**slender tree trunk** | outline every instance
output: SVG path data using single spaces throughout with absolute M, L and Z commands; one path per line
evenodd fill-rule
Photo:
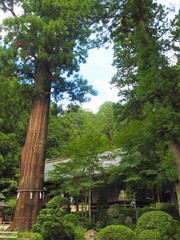
M 174 184 L 172 187 L 171 185 L 170 191 L 171 197 L 171 201 L 172 203 L 175 207 L 178 212 L 178 204 L 176 194 L 175 195 L 176 190 L 176 186 Z
M 89 217 L 90 223 L 92 218 L 91 205 L 91 196 L 92 194 L 91 187 L 89 187 L 88 194 L 88 207 L 89 213 Z
M 180 218 L 180 181 L 178 181 L 175 186 L 176 188 L 177 202 L 179 215 Z
M 175 186 L 176 187 L 177 201 L 179 216 L 180 218 L 180 145 L 178 144 L 172 143 L 168 146 L 173 150 L 175 156 L 177 169 L 178 176 L 178 180 Z
M 44 170 L 45 162 L 45 155 L 47 135 L 48 119 L 49 114 L 50 98 L 50 92 L 51 84 L 49 70 L 48 66 L 44 63 L 38 63 L 35 79 L 35 95 L 33 99 L 30 119 L 25 144 L 22 150 L 21 161 L 21 169 L 19 185 L 18 186 L 17 201 L 14 219 L 9 229 L 12 230 L 26 231 L 31 230 L 33 225 L 36 221 L 37 216 L 42 207 L 43 199 Z
M 160 203 L 161 202 L 160 199 L 160 195 L 158 187 L 157 190 L 157 202 Z

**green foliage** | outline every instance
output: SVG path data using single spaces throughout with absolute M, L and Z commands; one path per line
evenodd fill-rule
M 30 83 L 37 81 L 35 68 L 41 63 L 44 62 L 49 66 L 50 72 L 47 70 L 50 79 L 46 80 L 53 84 L 51 85 L 53 94 L 58 101 L 68 97 L 72 101 L 77 101 L 81 102 L 89 100 L 89 96 L 84 96 L 87 94 L 91 94 L 96 95 L 97 93 L 87 81 L 77 74 L 79 70 L 79 64 L 85 62 L 89 48 L 93 46 L 94 42 L 89 39 L 89 38 L 93 31 L 94 20 L 87 18 L 88 14 L 97 11 L 93 11 L 94 3 L 86 0 L 81 1 L 81 5 L 78 0 L 74 0 L 66 2 L 62 1 L 35 1 L 29 0 L 22 3 L 22 12 L 20 16 L 4 19 L 3 28 L 6 32 L 4 42 L 5 46 L 11 46 L 3 57 L 8 61 L 11 58 L 16 58 L 11 67 L 12 68 L 16 69 L 16 72 L 22 81 L 26 81 Z M 17 47 L 17 43 L 21 44 Z M 36 88 L 36 84 L 32 87 Z
M 126 186 L 136 190 L 136 187 L 141 188 L 162 189 L 177 180 L 177 170 L 173 154 L 168 150 L 170 141 L 179 144 L 179 123 L 178 125 L 179 113 L 179 65 L 171 66 L 168 61 L 167 54 L 167 49 L 172 49 L 171 43 L 165 36 L 167 29 L 171 28 L 174 39 L 173 45 L 178 57 L 179 52 L 179 48 L 175 42 L 178 38 L 179 34 L 179 15 L 176 16 L 173 27 L 169 25 L 166 17 L 168 13 L 161 5 L 150 0 L 144 2 L 132 0 L 133 1 L 121 1 L 121 6 L 118 1 L 113 1 L 110 5 L 113 10 L 109 13 L 114 22 L 108 26 L 111 30 L 111 36 L 114 42 L 114 65 L 117 69 L 117 73 L 113 77 L 112 82 L 119 90 L 119 94 L 121 97 L 121 104 L 116 104 L 115 108 L 115 112 L 117 123 L 117 131 L 115 135 L 116 146 L 121 146 L 123 151 L 121 165 L 112 171 L 112 179 L 117 179 L 120 174 L 125 180 Z M 119 15 L 115 12 L 121 8 Z
M 175 221 L 172 216 L 162 211 L 152 211 L 144 214 L 139 218 L 137 222 L 136 229 L 137 234 L 140 234 L 142 231 L 147 230 L 155 230 L 161 233 L 161 237 L 166 236 L 173 236 L 176 231 L 176 228 Z
M 19 177 L 20 159 L 20 154 L 21 148 L 24 142 L 25 134 L 27 128 L 27 124 L 30 105 L 29 96 L 24 93 L 27 87 L 26 84 L 22 85 L 19 83 L 17 78 L 13 77 L 8 77 L 11 73 L 6 65 L 4 66 L 0 66 L 0 87 L 0 110 L 1 108 L 0 115 L 0 161 L 1 165 L 0 176 L 0 187 L 8 197 L 16 193 L 17 185 L 17 181 Z
M 169 214 L 174 218 L 177 219 L 179 218 L 179 214 L 178 211 L 172 203 L 167 203 L 169 202 L 164 203 L 160 202 L 162 203 L 156 203 L 156 209 L 159 210 L 163 211 Z
M 59 240 L 67 240 L 65 239 L 72 240 L 83 240 L 86 229 L 80 226 L 80 222 L 77 217 L 72 214 L 67 214 L 65 215 L 63 211 L 60 210 L 60 208 L 57 208 L 57 203 L 59 203 L 59 201 L 55 201 L 58 198 L 54 199 L 54 200 L 54 204 L 47 205 L 45 209 L 41 210 L 36 223 L 33 228 L 33 232 L 38 233 L 42 235 L 44 240 L 50 240 L 48 239 Z
M 119 216 L 119 210 L 120 210 L 118 205 L 114 205 L 116 204 L 112 205 L 108 208 L 107 213 L 108 217 L 110 218 L 114 218 Z
M 162 240 L 162 238 L 160 232 L 159 232 L 156 230 L 143 230 L 138 236 L 138 240 L 150 240 L 148 239 L 155 240 Z
M 80 222 L 77 215 L 71 213 L 69 214 L 64 215 L 63 219 L 66 221 L 73 223 L 75 225 L 80 225 Z
M 109 225 L 115 225 L 119 224 L 127 226 L 131 228 L 132 229 L 134 228 L 134 224 L 136 221 L 136 209 L 134 208 L 127 208 L 119 207 L 118 205 L 114 204 L 109 207 L 106 214 L 107 214 L 106 224 Z
M 12 197 L 7 200 L 6 203 L 9 207 L 4 209 L 4 213 L 5 219 L 8 219 L 11 215 L 12 217 L 12 215 L 14 212 L 17 200 L 17 199 L 16 195 L 15 197 Z
M 104 184 L 104 178 L 97 178 L 97 173 L 102 174 L 104 170 L 102 164 L 102 159 L 97 155 L 111 148 L 111 142 L 103 130 L 108 123 L 104 124 L 102 128 L 100 124 L 96 125 L 98 119 L 101 123 L 100 115 L 96 115 L 91 112 L 80 109 L 75 110 L 71 109 L 66 111 L 58 117 L 60 123 L 59 129 L 62 129 L 62 133 L 64 134 L 64 139 L 63 146 L 64 150 L 63 154 L 70 159 L 63 161 L 59 161 L 59 163 L 55 165 L 53 171 L 49 172 L 49 177 L 48 181 L 50 181 L 54 184 L 56 184 L 56 189 L 55 191 L 63 193 L 63 192 L 68 191 L 70 195 L 81 201 L 84 201 L 84 197 L 87 196 L 87 192 Z M 111 124 L 113 123 L 111 118 Z
M 75 223 L 75 240 L 84 240 L 85 232 L 86 234 L 87 229 L 79 225 L 77 226 Z
M 82 148 L 81 155 L 83 153 L 87 155 L 88 153 L 92 154 L 94 148 L 94 152 L 101 152 L 106 149 L 110 148 L 111 142 L 105 131 L 102 129 L 109 128 L 107 124 L 113 124 L 112 119 L 110 123 L 103 121 L 103 126 L 102 123 L 101 116 L 97 114 L 97 115 L 89 111 L 84 110 L 79 107 L 71 105 L 68 109 L 64 111 L 57 115 L 50 115 L 50 118 L 48 130 L 48 135 L 47 156 L 48 158 L 53 157 L 66 156 L 71 157 L 74 155 L 79 155 L 78 149 Z M 94 130 L 90 132 L 90 129 Z
M 43 240 L 43 239 L 42 235 L 38 233 L 28 232 L 20 232 L 19 234 L 19 238 L 30 238 L 32 240 Z
M 52 208 L 56 209 L 64 206 L 68 207 L 69 205 L 69 199 L 65 197 L 57 196 L 54 197 L 46 204 L 47 208 Z
M 67 222 L 62 221 L 62 217 L 63 215 L 60 210 L 47 209 L 45 210 L 46 209 L 42 210 L 39 216 L 38 217 L 37 222 L 34 226 L 33 228 L 33 232 L 35 232 L 40 233 L 43 237 L 44 240 L 53 239 L 60 239 L 65 240 L 68 236 L 69 238 L 70 239 L 74 239 L 73 234 L 74 236 L 74 230 L 75 230 L 73 225 Z
M 101 130 L 110 141 L 112 145 L 114 142 L 115 129 L 114 112 L 114 108 L 113 110 L 114 103 L 110 102 L 105 102 L 105 103 L 101 105 L 96 115 L 96 126 L 101 129 Z
M 126 226 L 130 226 L 128 227 L 132 226 L 132 222 L 133 224 L 132 219 L 130 216 L 127 216 L 124 222 L 125 227 Z
M 117 225 L 110 225 L 112 226 L 108 226 L 101 230 L 99 232 L 97 236 L 97 240 L 136 240 L 136 235 L 134 231 L 129 228 L 125 226 Z
M 180 9 L 176 16 L 173 22 L 173 28 L 171 28 L 171 33 L 173 37 L 172 46 L 173 49 L 177 58 L 178 64 L 177 64 L 179 67 L 179 63 L 180 47 L 177 45 L 179 44 L 175 44 L 179 41 L 180 35 L 179 36 L 180 28 L 180 15 L 179 17 L 180 13 L 179 15 Z
M 178 219 L 177 226 L 177 230 L 174 236 L 173 236 L 175 240 L 179 240 L 180 238 L 180 223 Z

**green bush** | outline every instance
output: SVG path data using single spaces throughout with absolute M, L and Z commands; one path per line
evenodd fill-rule
M 180 238 L 180 221 L 175 222 L 177 223 L 176 227 L 177 225 L 176 230 L 176 232 L 174 236 L 173 235 L 174 239 L 173 237 L 174 240 L 179 240 Z
M 138 240 L 162 240 L 161 234 L 156 230 L 143 230 L 138 236 Z
M 30 238 L 32 240 L 43 240 L 43 239 L 42 235 L 38 233 L 28 232 L 20 232 L 19 234 L 19 238 L 24 238 L 22 239 L 26 238 Z
M 62 221 L 58 220 L 60 221 L 55 222 L 49 221 L 48 220 L 44 222 L 41 227 L 41 233 L 43 237 L 44 240 L 50 240 L 48 239 L 55 240 L 74 240 L 76 239 L 75 235 L 75 228 L 74 224 L 68 222 Z
M 37 219 L 37 223 L 35 224 L 33 228 L 33 232 L 41 234 L 43 236 L 43 240 L 50 240 L 48 239 L 55 240 L 84 240 L 84 235 L 87 230 L 84 228 L 80 226 L 79 227 L 80 223 L 78 220 L 77 216 L 73 214 L 69 214 L 65 215 L 64 214 L 60 209 L 48 208 L 44 208 L 40 213 Z
M 84 240 L 85 232 L 86 234 L 87 229 L 84 228 L 80 226 L 76 226 L 75 229 L 75 240 Z
M 68 214 L 67 214 L 63 216 L 63 220 L 65 220 L 72 223 L 76 225 L 80 225 L 80 222 L 78 218 L 75 214 L 70 213 Z
M 60 196 L 56 196 L 52 198 L 46 205 L 47 208 L 57 208 L 65 206 L 68 207 L 69 205 L 69 199 L 65 197 Z
M 136 227 L 136 231 L 138 235 L 143 231 L 146 230 L 156 230 L 161 233 L 161 236 L 173 236 L 176 230 L 175 223 L 174 219 L 170 215 L 165 212 L 161 211 L 152 211 L 144 214 L 138 219 Z
M 120 218 L 111 218 L 109 221 L 108 219 L 107 226 L 114 225 L 123 225 L 124 220 L 123 222 Z
M 171 204 L 173 203 L 156 203 L 156 209 L 159 210 L 163 211 L 169 214 L 173 217 L 177 219 L 179 218 L 179 214 L 177 210 L 174 205 Z
M 112 226 L 108 226 L 99 231 L 99 232 L 97 236 L 97 240 L 136 240 L 136 235 L 134 231 L 129 228 L 125 226 L 119 225 L 110 225 Z
M 40 233 L 43 237 L 44 240 L 50 240 L 48 239 L 55 240 L 64 240 L 68 239 L 71 240 L 75 240 L 75 225 L 66 221 L 63 221 L 63 215 L 61 211 L 57 209 L 43 209 L 40 213 L 38 217 L 37 222 L 34 226 L 33 228 L 33 232 L 35 232 Z

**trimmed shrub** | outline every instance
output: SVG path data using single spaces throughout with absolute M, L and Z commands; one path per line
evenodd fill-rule
M 136 233 L 139 235 L 142 231 L 147 230 L 156 230 L 161 233 L 161 236 L 173 236 L 176 230 L 175 223 L 174 219 L 170 215 L 165 212 L 161 211 L 152 211 L 144 214 L 138 219 L 136 227 Z
M 71 240 L 75 240 L 75 225 L 71 223 L 64 220 L 63 222 L 63 215 L 61 211 L 56 209 L 43 209 L 40 213 L 38 217 L 37 222 L 34 226 L 33 228 L 33 232 L 35 232 L 40 233 L 43 237 L 44 240 L 50 240 L 48 239 L 57 240 L 67 240 L 65 239 Z
M 75 214 L 70 213 L 68 214 L 67 214 L 63 216 L 63 220 L 70 222 L 76 225 L 80 225 L 80 222 L 78 218 Z
M 161 234 L 156 230 L 145 230 L 141 232 L 138 236 L 138 240 L 162 240 Z
M 129 228 L 125 226 L 119 225 L 110 225 L 112 226 L 108 226 L 99 231 L 99 232 L 97 236 L 97 240 L 136 240 L 136 235 L 134 231 Z
M 86 234 L 87 229 L 84 228 L 80 226 L 76 226 L 75 229 L 75 240 L 84 240 L 85 232 Z
M 174 236 L 173 237 L 174 240 L 179 240 L 180 238 L 180 221 L 175 222 L 177 223 L 176 227 L 177 225 L 176 230 L 176 232 Z
M 36 223 L 33 228 L 33 232 L 39 233 L 43 236 L 43 240 L 50 240 L 48 239 L 55 240 L 84 240 L 84 235 L 87 230 L 88 229 L 82 228 L 84 227 L 79 226 L 80 224 L 75 215 L 71 214 L 64 215 L 64 213 L 59 209 L 49 208 L 51 209 L 45 209 L 41 210 Z
M 63 207 L 65 206 L 68 207 L 70 203 L 69 201 L 70 200 L 65 197 L 60 196 L 56 196 L 54 197 L 46 204 L 46 208 L 55 208 L 53 209 Z

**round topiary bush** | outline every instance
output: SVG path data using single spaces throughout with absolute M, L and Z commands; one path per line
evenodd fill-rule
M 174 219 L 170 215 L 165 212 L 161 211 L 152 211 L 144 214 L 138 219 L 136 227 L 136 233 L 139 235 L 142 231 L 147 230 L 157 230 L 160 234 L 161 232 L 161 236 L 172 236 L 176 230 L 175 223 Z
M 99 232 L 97 236 L 97 240 L 136 240 L 136 235 L 134 231 L 129 228 L 125 226 L 119 225 L 112 225 L 108 226 L 99 231 Z
M 138 236 L 138 240 L 150 240 L 148 239 L 155 240 L 162 240 L 161 234 L 156 230 L 145 230 L 141 232 Z

